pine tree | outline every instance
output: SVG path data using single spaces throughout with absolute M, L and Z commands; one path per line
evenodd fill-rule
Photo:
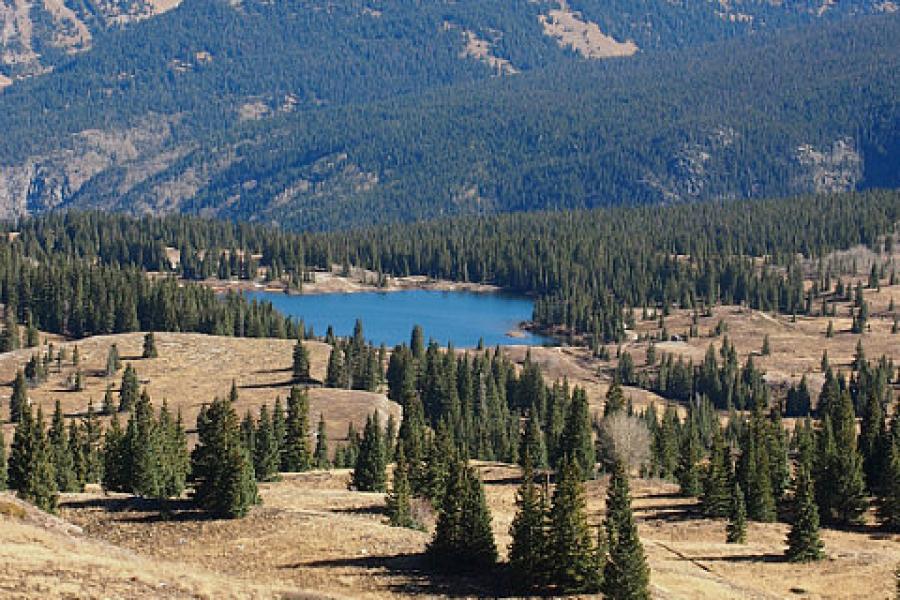
M 197 429 L 199 438 L 191 456 L 191 478 L 195 481 L 194 499 L 202 509 L 217 517 L 232 518 L 244 517 L 253 505 L 259 503 L 252 462 L 241 441 L 238 419 L 233 407 L 227 399 L 215 399 L 198 417 Z
M 709 517 L 719 518 L 728 516 L 730 505 L 730 481 L 733 476 L 732 469 L 730 448 L 726 445 L 721 429 L 717 427 L 713 440 L 709 463 L 705 471 L 703 481 L 703 491 L 701 502 L 704 514 Z
M 900 532 L 900 440 L 894 439 L 888 446 L 888 453 L 885 459 L 886 470 L 883 476 L 883 483 L 878 501 L 877 514 L 879 522 L 887 531 Z M 900 416 L 894 416 L 895 421 L 900 422 Z
M 633 517 L 628 478 L 624 465 L 619 460 L 613 468 L 607 495 L 605 527 L 609 555 L 604 572 L 603 592 L 607 599 L 650 599 L 649 582 L 650 572 Z
M 0 491 L 6 490 L 8 486 L 8 466 L 6 448 L 2 427 L 0 427 Z
M 586 478 L 593 477 L 596 455 L 592 434 L 587 396 L 583 389 L 575 388 L 561 439 L 560 457 L 567 456 L 576 461 L 579 467 L 579 473 Z
M 328 469 L 332 466 L 329 460 L 329 453 L 326 426 L 324 416 L 321 412 L 317 429 L 316 444 L 313 459 L 317 469 Z
M 130 491 L 130 475 L 127 470 L 128 451 L 125 444 L 125 438 L 118 418 L 115 414 L 105 432 L 102 455 L 103 461 L 102 484 L 103 489 L 107 491 Z
M 376 411 L 372 416 L 368 417 L 351 479 L 351 487 L 359 491 L 374 492 L 384 492 L 386 488 L 386 458 L 384 454 L 384 446 L 382 440 L 382 433 L 378 414 Z
M 661 424 L 655 428 L 652 446 L 652 460 L 654 469 L 660 478 L 667 479 L 673 478 L 677 470 L 679 452 L 677 431 L 678 427 L 678 417 L 675 408 L 670 405 L 666 405 Z
M 619 411 L 623 411 L 625 408 L 625 399 L 619 379 L 616 377 L 613 381 L 608 390 L 606 396 L 606 401 L 604 407 L 604 417 Z
M 51 449 L 51 458 L 54 468 L 57 489 L 62 492 L 73 492 L 79 490 L 78 478 L 75 470 L 75 466 L 65 428 L 65 424 L 60 402 L 56 400 L 55 409 L 51 422 L 49 433 L 49 441 Z
M 27 388 L 27 384 L 24 371 L 18 370 L 14 381 L 12 393 L 10 399 L 10 412 L 9 421 L 14 423 L 19 421 L 20 414 L 28 405 Z
M 546 447 L 544 441 L 544 436 L 537 418 L 536 407 L 533 406 L 526 420 L 525 428 L 521 436 L 519 447 L 519 459 L 520 463 L 524 468 L 526 461 L 531 462 L 532 468 L 543 469 L 547 468 L 548 464 Z
M 72 459 L 76 485 L 74 491 L 81 492 L 87 482 L 88 470 L 87 457 L 85 453 L 85 443 L 82 428 L 77 421 L 70 421 L 68 428 L 68 449 Z
M 101 406 L 101 413 L 104 415 L 111 415 L 116 411 L 114 402 L 113 397 L 112 385 L 108 384 L 105 391 Z
M 280 396 L 276 396 L 272 414 L 272 428 L 279 454 L 279 470 L 284 470 L 284 457 L 286 430 L 286 419 Z
M 121 367 L 121 361 L 118 349 L 116 344 L 112 344 L 108 351 L 105 373 L 107 377 L 113 376 Z
M 387 496 L 386 503 L 387 510 L 391 525 L 397 527 L 416 528 L 417 524 L 412 516 L 411 507 L 411 490 L 408 477 L 408 466 L 402 446 L 397 450 L 397 458 L 392 481 L 391 489 Z
M 794 519 L 787 539 L 788 547 L 786 553 L 787 558 L 792 562 L 809 562 L 823 559 L 823 545 L 819 537 L 819 517 L 817 507 L 815 503 L 813 482 L 807 469 L 802 465 L 798 468 L 794 483 Z
M 346 366 L 343 360 L 343 352 L 337 343 L 332 348 L 327 365 L 326 373 L 325 386 L 332 388 L 343 388 L 347 387 L 347 377 Z
M 825 506 L 829 509 L 826 513 L 825 507 L 821 507 L 827 521 L 835 524 L 850 525 L 861 523 L 863 515 L 867 507 L 862 458 L 857 448 L 856 420 L 849 391 L 845 390 L 840 395 L 839 402 L 833 406 L 831 422 L 834 434 L 834 452 L 831 456 L 830 465 L 827 470 L 828 481 L 824 484 L 830 488 L 830 503 Z
M 702 450 L 697 429 L 692 420 L 688 419 L 682 435 L 682 439 L 679 457 L 678 469 L 676 474 L 679 484 L 681 494 L 685 496 L 698 496 L 701 492 L 699 466 Z
M 462 570 L 487 567 L 493 565 L 497 559 L 497 552 L 490 525 L 491 518 L 487 508 L 481 481 L 477 474 L 461 460 L 454 458 L 450 463 L 446 483 L 446 492 L 442 496 L 435 532 L 426 550 L 434 562 L 442 567 Z
M 15 430 L 8 468 L 9 488 L 16 490 L 19 497 L 48 512 L 56 512 L 58 498 L 56 481 L 50 444 L 44 428 L 43 411 L 38 407 L 37 416 L 33 415 L 30 406 L 20 412 L 21 418 Z
M 284 446 L 282 450 L 282 470 L 290 472 L 297 472 L 309 470 L 312 462 L 309 444 L 309 421 L 308 416 L 309 400 L 307 391 L 295 386 L 291 388 L 287 404 L 287 417 L 285 423 L 285 429 Z
M 18 324 L 16 320 L 15 307 L 10 304 L 6 304 L 5 311 L 4 328 L 0 335 L 0 352 L 7 352 L 18 349 L 20 345 L 20 334 Z
M 746 543 L 746 507 L 743 492 L 737 480 L 732 485 L 731 504 L 726 531 L 727 532 L 726 539 L 727 543 L 731 543 L 742 544 Z
M 140 386 L 136 371 L 129 363 L 125 369 L 122 378 L 120 391 L 119 412 L 131 411 L 140 396 Z
M 516 498 L 517 512 L 510 527 L 511 542 L 508 553 L 510 566 L 518 583 L 527 591 L 546 583 L 550 566 L 548 554 L 548 538 L 546 528 L 547 510 L 545 497 L 542 491 L 534 482 L 534 471 L 529 454 L 525 454 L 523 462 L 522 483 L 518 490 Z
M 85 464 L 85 483 L 99 483 L 100 481 L 103 467 L 101 453 L 102 426 L 94 410 L 93 401 L 89 399 L 86 414 L 83 420 L 82 428 L 83 430 L 83 452 Z
M 293 361 L 292 370 L 294 382 L 306 382 L 310 380 L 310 363 L 309 354 L 303 342 L 298 340 L 293 349 Z
M 256 432 L 254 454 L 253 452 L 255 474 L 258 481 L 266 482 L 277 480 L 281 459 L 274 428 L 267 406 L 263 405 L 261 408 Z
M 154 332 L 149 332 L 144 335 L 143 343 L 142 358 L 147 359 L 157 358 L 158 354 Z
M 563 593 L 592 593 L 598 590 L 603 580 L 602 565 L 593 541 L 593 537 L 587 519 L 585 493 L 579 464 L 565 455 L 561 463 L 549 513 L 549 532 L 547 542 L 547 563 L 549 567 L 548 578 L 556 589 Z
M 761 356 L 767 356 L 771 354 L 771 350 L 770 345 L 769 336 L 767 333 L 764 337 L 762 346 L 761 351 Z

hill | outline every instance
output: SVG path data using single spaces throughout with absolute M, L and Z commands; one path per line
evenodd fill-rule
M 59 207 L 95 207 L 136 212 L 178 211 L 320 229 L 449 214 L 770 195 L 897 185 L 896 123 L 898 15 L 825 20 L 803 29 L 763 28 L 757 36 L 714 35 L 710 46 L 689 45 L 701 35 L 683 33 L 682 49 L 619 32 L 599 13 L 587 19 L 601 4 L 564 5 L 583 12 L 579 22 L 542 3 L 514 2 L 495 15 L 474 1 L 415 9 L 388 2 L 378 11 L 356 3 L 326 11 L 305 3 L 241 4 L 239 9 L 214 0 L 192 0 L 177 9 L 123 31 L 109 32 L 93 50 L 66 63 L 50 75 L 15 84 L 0 96 L 0 213 L 12 217 Z M 585 61 L 583 55 L 621 55 L 632 37 L 649 49 L 612 61 Z M 590 48 L 574 49 L 545 26 L 560 35 L 592 40 Z M 754 22 L 803 24 L 805 19 L 782 21 L 760 14 Z M 685 17 L 679 31 L 702 21 Z

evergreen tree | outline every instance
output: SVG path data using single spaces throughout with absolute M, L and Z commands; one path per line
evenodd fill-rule
M 38 407 L 37 416 L 34 416 L 30 407 L 26 407 L 20 414 L 21 418 L 17 424 L 12 444 L 8 467 L 9 488 L 15 490 L 19 497 L 48 512 L 56 512 L 58 498 L 56 480 L 50 443 L 45 431 L 42 411 Z
M 101 407 L 101 412 L 105 415 L 111 415 L 116 411 L 114 402 L 113 397 L 112 385 L 108 384 L 105 391 Z
M 805 467 L 801 465 L 798 469 L 794 482 L 794 519 L 787 539 L 788 547 L 786 553 L 787 558 L 792 562 L 809 562 L 819 560 L 823 557 L 822 549 L 823 545 L 819 537 L 819 516 L 814 497 L 814 486 L 809 473 Z
M 409 468 L 401 445 L 397 452 L 397 458 L 393 476 L 391 488 L 387 496 L 386 503 L 387 510 L 391 525 L 397 527 L 416 528 L 417 524 L 412 516 L 411 505 L 411 490 L 408 475 Z
M 332 348 L 327 365 L 326 373 L 325 386 L 332 388 L 344 388 L 348 387 L 347 368 L 343 360 L 343 353 L 337 342 Z
M 614 378 L 612 383 L 609 388 L 606 395 L 606 401 L 604 407 L 604 416 L 607 416 L 616 412 L 624 410 L 626 402 L 622 388 L 618 378 Z
M 587 479 L 593 476 L 596 456 L 592 435 L 588 403 L 585 391 L 579 388 L 575 388 L 570 405 L 560 443 L 560 458 L 567 455 L 578 463 L 580 474 Z
M 20 345 L 20 336 L 19 327 L 15 315 L 15 307 L 7 303 L 5 310 L 4 328 L 0 335 L 0 352 L 7 352 L 18 349 Z
M 12 393 L 10 399 L 10 412 L 9 421 L 14 423 L 19 421 L 20 413 L 28 407 L 27 384 L 24 371 L 18 369 L 13 385 Z
M 279 454 L 279 470 L 284 470 L 284 459 L 286 428 L 286 419 L 280 396 L 276 396 L 272 414 L 272 428 Z
M 324 415 L 320 412 L 320 417 L 317 429 L 316 444 L 313 458 L 316 469 L 329 469 L 331 466 L 329 459 L 328 441 L 327 438 L 326 423 L 324 419 Z
M 127 364 L 122 377 L 120 391 L 119 408 L 119 412 L 131 411 L 140 396 L 140 386 L 136 371 L 131 364 Z
M 83 420 L 83 453 L 85 464 L 85 483 L 100 483 L 103 465 L 102 461 L 101 452 L 102 426 L 94 410 L 93 401 L 89 399 L 86 414 Z
M 80 488 L 73 458 L 65 428 L 65 424 L 60 402 L 56 400 L 55 409 L 52 419 L 48 437 L 51 449 L 51 457 L 54 468 L 57 489 L 62 492 L 70 492 L 79 491 Z
M 483 568 L 493 565 L 497 559 L 497 552 L 490 524 L 491 518 L 486 504 L 482 483 L 475 471 L 466 465 L 464 461 L 455 458 L 450 462 L 446 484 L 446 493 L 443 494 L 434 535 L 427 549 L 428 553 L 436 563 L 444 567 L 455 569 L 466 569 Z
M 682 439 L 679 457 L 678 469 L 676 474 L 679 484 L 681 494 L 685 496 L 698 496 L 701 492 L 699 462 L 701 458 L 702 450 L 697 429 L 692 420 L 688 419 L 682 435 Z
M 861 523 L 863 514 L 867 507 L 862 458 L 857 448 L 857 438 L 856 421 L 851 397 L 847 389 L 840 394 L 839 401 L 831 407 L 831 426 L 833 430 L 834 450 L 823 457 L 828 463 L 824 474 L 826 478 L 822 485 L 826 488 L 827 503 L 819 506 L 823 516 L 830 523 L 849 525 Z
M 885 459 L 886 471 L 883 475 L 883 483 L 878 501 L 877 516 L 880 524 L 889 531 L 900 532 L 900 440 L 896 439 L 888 445 L 888 453 Z M 894 420 L 900 422 L 900 417 L 895 416 Z
M 743 492 L 738 481 L 736 479 L 732 486 L 731 503 L 726 530 L 727 534 L 726 539 L 727 543 L 731 543 L 742 544 L 746 543 L 746 507 Z
M 102 457 L 103 461 L 102 486 L 105 491 L 130 491 L 130 474 L 126 471 L 128 457 L 124 434 L 117 416 L 115 414 L 105 432 Z
M 253 452 L 255 474 L 258 481 L 272 481 L 278 478 L 281 459 L 274 428 L 267 406 L 263 405 L 261 408 L 256 432 L 254 454 Z
M 112 344 L 108 351 L 105 373 L 107 377 L 113 376 L 121 367 L 121 361 L 118 349 L 116 344 Z
M 308 392 L 294 385 L 291 389 L 287 404 L 287 417 L 285 423 L 285 430 L 284 445 L 282 451 L 282 470 L 290 472 L 297 472 L 309 470 L 312 462 L 308 436 L 309 432 L 309 421 L 308 417 L 309 405 Z
M 642 544 L 639 539 L 636 525 L 633 518 L 628 477 L 623 463 L 618 460 L 613 469 L 607 494 L 605 527 L 609 555 L 604 572 L 603 591 L 606 598 L 615 599 L 650 599 L 649 580 L 650 574 Z
M 376 412 L 368 417 L 351 478 L 351 487 L 359 491 L 374 492 L 384 492 L 386 488 L 386 468 L 387 464 L 378 413 Z
M 85 443 L 82 428 L 77 421 L 70 421 L 68 428 L 68 450 L 72 458 L 73 466 L 73 470 L 75 474 L 75 491 L 82 492 L 87 481 L 88 471 L 87 457 L 85 453 Z
M 761 350 L 761 356 L 767 356 L 771 354 L 771 350 L 770 345 L 769 336 L 767 333 L 764 337 Z
M 519 447 L 519 458 L 520 464 L 524 467 L 526 462 L 530 462 L 532 468 L 543 469 L 547 468 L 548 464 L 546 447 L 544 441 L 544 436 L 537 417 L 536 408 L 533 406 L 526 420 L 525 428 L 521 436 Z
M 726 444 L 721 430 L 717 426 L 710 454 L 710 460 L 703 477 L 703 491 L 701 502 L 704 514 L 709 517 L 717 518 L 726 517 L 729 513 L 731 498 L 730 481 L 733 476 L 730 449 Z
M 292 370 L 294 382 L 306 382 L 310 380 L 310 361 L 309 354 L 303 342 L 298 340 L 293 349 L 293 359 Z
M 563 593 L 592 593 L 598 591 L 603 581 L 602 566 L 587 519 L 585 493 L 578 462 L 565 456 L 561 463 L 549 513 L 549 530 L 547 542 L 547 563 L 549 567 L 548 577 L 556 589 Z
M 154 332 L 149 332 L 145 334 L 143 341 L 142 358 L 146 359 L 157 358 L 158 354 Z
M 510 527 L 511 541 L 508 554 L 510 566 L 518 583 L 527 591 L 545 583 L 550 566 L 548 552 L 548 537 L 546 529 L 547 510 L 545 497 L 542 491 L 534 482 L 534 471 L 529 454 L 525 454 L 523 462 L 522 483 L 518 490 L 516 498 L 517 511 Z
M 757 406 L 749 424 L 745 429 L 741 445 L 741 455 L 739 460 L 737 474 L 740 481 L 742 490 L 746 488 L 746 504 L 747 514 L 750 519 L 763 522 L 773 522 L 775 518 L 775 502 L 772 490 L 772 482 L 768 450 L 768 425 Z
M 194 497 L 198 505 L 204 510 L 217 517 L 236 518 L 244 516 L 254 504 L 259 503 L 252 462 L 241 441 L 238 419 L 233 407 L 227 399 L 215 399 L 198 417 L 197 428 L 199 440 L 191 455 L 191 477 L 195 482 Z
M 0 427 L 0 491 L 6 490 L 8 485 L 8 466 L 6 448 L 2 427 Z

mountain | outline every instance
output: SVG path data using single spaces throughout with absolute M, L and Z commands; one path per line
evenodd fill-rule
M 443 214 L 766 195 L 890 185 L 896 175 L 898 15 L 858 16 L 891 10 L 885 3 L 663 2 L 419 2 L 412 0 L 328 3 L 293 0 L 277 3 L 188 0 L 172 11 L 123 27 L 107 25 L 94 30 L 90 50 L 62 57 L 51 73 L 19 80 L 0 95 L 0 215 L 13 217 L 64 207 L 91 207 L 132 212 L 179 211 L 321 229 Z

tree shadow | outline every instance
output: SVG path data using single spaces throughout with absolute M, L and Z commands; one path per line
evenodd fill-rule
M 690 556 L 685 559 L 697 562 L 718 562 L 741 563 L 784 563 L 789 562 L 784 554 L 768 553 L 760 554 L 735 555 L 721 556 Z
M 494 598 L 518 598 L 523 596 L 514 590 L 512 579 L 502 565 L 459 573 L 451 573 L 440 569 L 431 558 L 424 554 L 401 554 L 305 561 L 291 564 L 278 565 L 278 569 L 317 568 L 355 568 L 385 571 L 403 580 L 390 585 L 391 592 L 398 594 L 440 596 L 459 598 L 485 597 Z
M 121 513 L 121 517 L 116 517 L 117 521 L 124 523 L 147 523 L 170 522 L 207 521 L 216 519 L 200 510 L 190 498 L 160 499 L 144 498 L 135 496 L 121 497 L 110 497 L 104 496 L 85 499 L 62 500 L 59 508 L 76 509 L 99 509 L 111 514 Z
M 331 509 L 329 512 L 340 514 L 365 515 L 382 516 L 388 516 L 387 506 L 383 504 L 357 507 L 347 507 Z

